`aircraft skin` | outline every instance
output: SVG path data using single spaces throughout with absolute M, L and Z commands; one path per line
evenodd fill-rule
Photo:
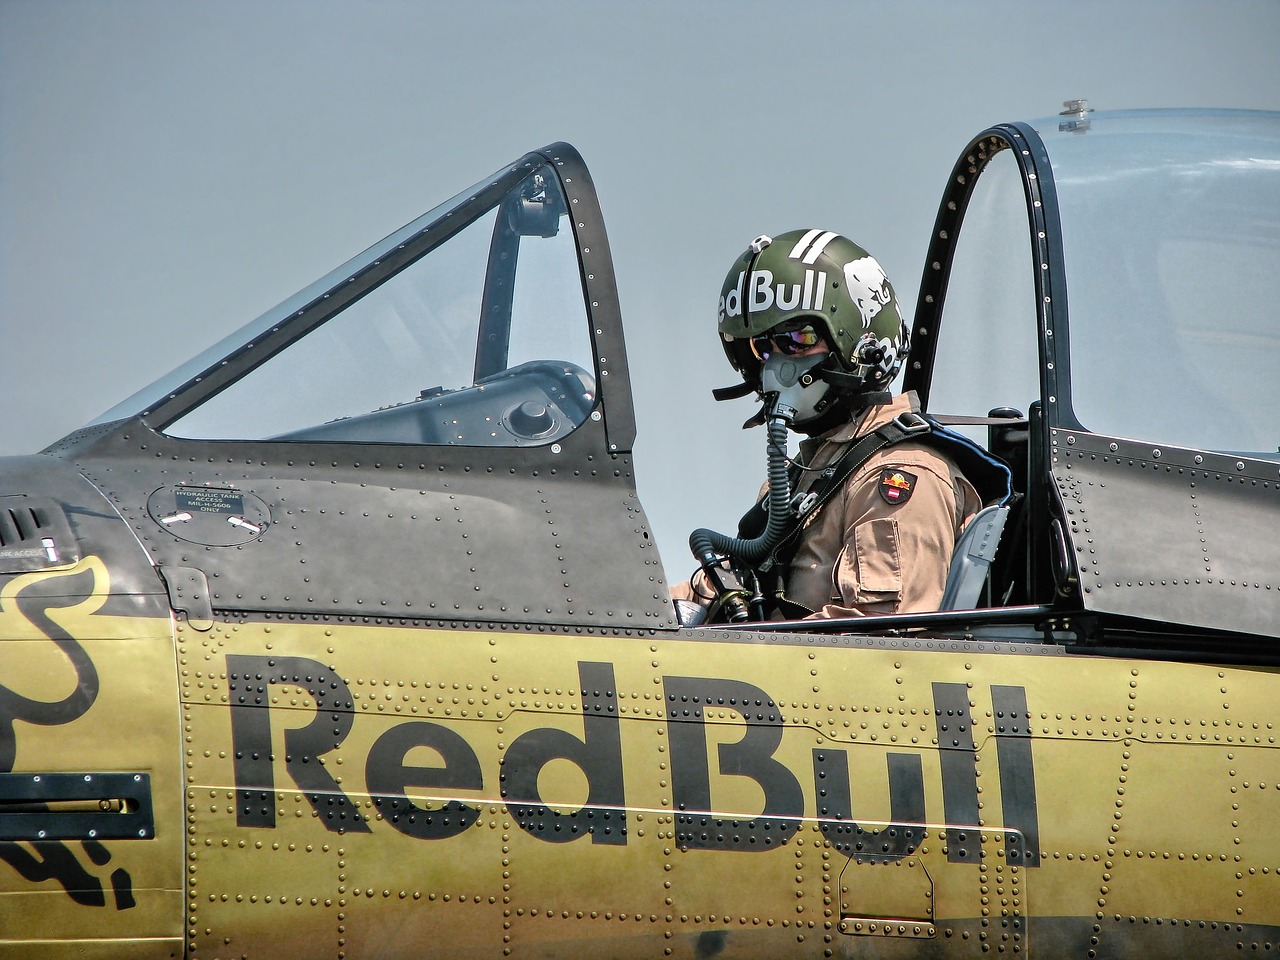
M 1027 533 L 1005 536 L 1026 576 L 992 568 L 1010 593 L 980 609 L 852 622 L 678 626 L 631 471 L 634 423 L 608 249 L 589 176 L 573 149 L 559 143 L 529 155 L 284 305 L 222 360 L 33 456 L 0 459 L 0 958 L 789 957 L 1215 957 L 1280 951 L 1278 552 L 1269 540 L 1280 490 L 1274 459 L 1147 443 L 1088 431 L 1052 410 L 1069 385 L 1042 373 L 1043 406 L 1023 420 Z M 533 168 L 560 178 L 592 327 L 592 402 L 572 414 L 573 378 L 535 363 L 493 379 L 476 360 L 477 389 L 260 438 L 189 437 L 172 426 L 295 341 L 339 313 L 334 290 L 437 249 L 439 225 L 505 197 L 550 204 L 524 187 Z M 461 436 L 474 412 L 500 443 L 359 440 L 434 402 Z M 549 237 L 552 228 L 527 211 L 495 220 L 484 303 L 506 238 Z M 907 383 L 929 393 L 928 272 L 916 329 L 925 364 Z M 1032 128 L 1009 124 L 974 140 L 1016 146 Z M 1161 518 L 1176 513 L 1198 533 L 1184 544 Z M 1140 565 L 1154 553 L 1143 526 L 1165 546 L 1155 575 Z

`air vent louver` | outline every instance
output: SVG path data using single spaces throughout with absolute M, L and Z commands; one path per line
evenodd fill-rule
M 76 563 L 79 558 L 78 544 L 72 534 L 62 507 L 55 502 L 24 497 L 0 497 L 0 573 L 21 573 L 41 570 Z

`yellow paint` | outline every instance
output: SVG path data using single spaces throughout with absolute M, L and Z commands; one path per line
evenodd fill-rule
M 91 661 L 99 684 L 84 714 L 65 724 L 43 725 L 20 719 L 13 723 L 16 742 L 14 773 L 145 773 L 150 775 L 157 835 L 148 840 L 107 840 L 98 844 L 109 859 L 98 863 L 82 843 L 74 840 L 5 844 L 16 858 L 71 863 L 102 905 L 83 905 L 74 901 L 58 878 L 27 882 L 0 853 L 0 957 L 169 957 L 181 946 L 183 913 L 183 832 L 179 775 L 180 732 L 171 621 L 113 616 L 102 612 L 111 592 L 110 572 L 98 557 L 85 557 L 76 567 L 14 577 L 0 588 L 0 687 L 19 697 L 45 704 L 60 702 L 76 690 L 77 675 L 68 653 L 21 610 L 18 601 L 28 588 L 68 585 L 63 597 L 78 597 L 91 575 L 91 586 L 76 603 L 47 608 L 47 616 Z M 116 894 L 120 870 L 126 876 L 129 901 Z
M 1246 754 L 1269 769 L 1276 763 L 1274 721 L 1236 724 L 1233 715 L 1262 716 L 1273 672 L 992 653 L 899 651 L 578 636 L 560 633 L 432 631 L 370 625 L 242 624 L 201 635 L 181 630 L 183 660 L 196 684 L 185 691 L 189 724 L 204 749 L 196 759 L 197 902 L 198 957 L 231 931 L 227 955 L 314 956 L 317 943 L 351 956 L 408 951 L 425 937 L 453 945 L 454 956 L 543 955 L 589 949 L 614 954 L 693 956 L 700 934 L 731 930 L 724 956 L 821 955 L 849 936 L 886 936 L 885 917 L 920 920 L 888 936 L 945 941 L 959 955 L 976 946 L 985 919 L 996 944 L 1028 946 L 1027 915 L 1093 919 L 1098 912 L 1234 921 L 1243 898 L 1252 923 L 1280 923 L 1274 865 L 1280 863 L 1280 844 L 1264 820 L 1280 811 L 1280 792 L 1250 794 L 1256 813 L 1246 834 L 1234 827 L 1229 754 Z M 675 839 L 665 676 L 745 680 L 775 697 L 784 726 L 775 756 L 802 785 L 805 813 L 788 843 L 760 852 L 682 849 Z M 316 707 L 309 693 L 288 684 L 274 685 L 270 702 L 277 786 L 274 828 L 237 827 L 226 667 L 227 653 L 317 659 L 349 681 L 355 721 L 324 764 L 368 820 L 368 833 L 329 833 L 283 767 L 284 731 L 310 724 Z M 541 727 L 584 737 L 578 663 L 610 663 L 615 674 L 628 820 L 627 844 L 549 843 L 519 828 L 501 797 L 498 778 L 513 740 Z M 398 725 L 418 721 L 443 725 L 466 740 L 483 770 L 483 790 L 409 792 L 424 810 L 455 798 L 479 809 L 481 815 L 461 836 L 431 841 L 403 835 L 372 805 L 364 765 L 374 741 Z M 925 838 L 911 856 L 893 863 L 859 863 L 834 850 L 817 827 L 813 750 L 847 750 L 854 815 L 870 831 L 890 817 L 887 767 L 891 752 L 920 758 L 927 818 Z M 991 685 L 1021 685 L 1032 711 L 1042 862 L 1034 867 L 1009 864 Z M 962 825 L 946 825 L 932 693 L 933 683 L 960 684 L 968 693 L 974 728 L 980 810 L 981 862 L 954 863 L 946 856 Z M 717 772 L 718 745 L 741 741 L 745 728 L 736 709 L 715 705 L 705 723 L 713 806 L 725 819 L 758 817 L 764 798 L 759 782 Z M 545 803 L 559 811 L 577 809 L 587 796 L 586 776 L 567 760 L 554 760 L 537 780 Z M 1182 694 L 1227 677 L 1242 692 L 1232 710 Z M 1238 856 L 1274 872 L 1249 884 L 1237 883 Z M 419 747 L 407 762 L 439 765 L 435 752 Z M 1168 804 L 1191 781 L 1203 788 Z M 880 923 L 878 930 L 852 930 L 855 921 Z M 1184 739 L 1171 743 L 1169 716 Z M 269 941 L 270 954 L 248 949 Z
M 607 955 L 694 957 L 715 947 L 723 957 L 838 956 L 883 949 L 896 956 L 1031 954 L 1040 919 L 1060 918 L 1076 943 L 1141 943 L 1143 918 L 1193 937 L 1200 923 L 1224 925 L 1222 944 L 1252 951 L 1249 931 L 1280 927 L 1280 768 L 1274 670 L 1047 655 L 912 643 L 910 649 L 665 638 L 592 636 L 561 630 L 451 631 L 371 623 L 219 622 L 206 632 L 170 622 L 107 615 L 108 572 L 89 557 L 74 570 L 15 578 L 0 591 L 0 629 L 7 636 L 0 685 L 34 700 L 56 701 L 74 684 L 67 656 L 14 603 L 22 590 L 42 579 L 92 572 L 94 589 L 81 600 L 48 614 L 91 657 L 102 686 L 85 715 L 56 727 L 17 721 L 16 771 L 147 771 L 152 776 L 158 838 L 106 844 L 111 862 L 94 865 L 77 842 L 65 846 L 106 893 L 103 906 L 78 906 L 55 881 L 28 882 L 0 861 L 0 956 L 262 957 L 273 960 L 414 955 L 429 943 L 455 957 Z M 606 676 L 615 679 L 603 702 L 616 728 L 626 815 L 625 843 L 594 842 L 590 834 L 557 844 L 521 826 L 501 792 L 515 744 L 552 744 L 572 751 L 589 740 L 580 676 Z M 742 850 L 681 844 L 676 820 L 691 743 L 705 750 L 712 836 L 742 833 L 780 788 L 720 768 L 749 735 L 739 703 L 700 703 L 701 720 L 671 720 L 672 690 L 762 690 L 778 742 L 753 759 L 798 790 L 801 806 L 784 841 Z M 451 801 L 472 808 L 475 821 L 455 835 L 430 840 L 399 828 L 370 788 L 370 756 L 381 752 L 405 778 L 461 769 L 415 735 L 427 729 L 476 760 L 478 787 L 406 787 L 423 823 Z M 852 811 L 869 851 L 890 837 L 892 767 L 917 778 L 924 815 L 909 825 L 918 838 L 896 858 L 859 858 L 835 846 L 818 813 L 845 768 Z M 236 769 L 235 709 L 267 724 L 266 766 L 274 783 L 263 822 L 245 822 Z M 1007 778 L 1019 747 L 999 709 L 1012 688 L 1031 712 L 1028 775 L 1034 777 L 1038 865 L 1011 859 L 1028 801 Z M 550 814 L 537 822 L 568 828 L 600 777 L 548 748 L 535 785 Z M 344 690 L 341 710 L 317 712 L 316 678 L 268 683 L 262 706 L 232 707 L 247 688 L 229 678 L 229 664 L 268 664 L 309 663 Z M 350 801 L 343 820 L 328 820 L 332 797 L 311 802 L 285 758 L 304 730 L 334 743 L 306 761 Z M 947 781 L 939 743 L 938 690 L 964 698 L 972 743 Z M 977 823 L 946 822 L 958 785 L 971 784 Z M 110 873 L 126 869 L 138 905 L 122 910 L 112 900 Z

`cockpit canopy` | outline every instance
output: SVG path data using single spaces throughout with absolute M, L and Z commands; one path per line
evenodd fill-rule
M 926 259 L 905 380 L 933 415 L 998 419 L 1009 428 L 964 427 L 1010 463 L 1022 500 L 992 571 L 987 605 L 1108 616 L 1115 621 L 1280 638 L 1280 541 L 1270 535 L 1280 514 L 1280 337 L 1268 311 L 1280 294 L 1280 114 L 1230 111 L 1091 112 L 1081 107 L 1043 121 L 994 125 L 968 144 L 947 184 Z M 599 622 L 672 623 L 628 461 L 636 430 L 612 263 L 591 179 L 572 148 L 558 143 L 522 158 L 398 231 L 97 421 L 106 433 L 135 421 L 176 450 L 170 459 L 190 463 L 244 460 L 271 472 L 328 463 L 362 497 L 366 462 L 432 465 L 445 498 L 469 492 L 492 556 L 508 564 L 516 519 L 495 513 L 493 503 L 520 504 L 529 543 L 537 542 L 551 510 L 548 477 L 555 477 L 557 522 L 543 558 L 521 552 L 522 617 L 540 607 L 549 621 L 583 607 Z M 495 578 L 454 606 L 462 617 L 507 604 L 509 589 Z M 387 508 L 383 544 L 401 536 L 406 554 L 418 542 Z M 467 572 L 476 544 L 468 530 L 450 567 Z M 561 530 L 576 532 L 577 550 L 560 549 Z M 187 484 L 223 482 L 192 469 Z M 420 588 L 406 584 L 383 584 L 388 594 Z
M 983 413 L 997 405 L 1027 405 L 1041 396 L 1041 362 L 1046 363 L 1046 410 L 1052 423 L 1169 445 L 1276 457 L 1280 446 L 1280 335 L 1273 314 L 1280 290 L 1280 114 L 1221 111 L 1144 111 L 1060 116 L 1026 125 L 1030 139 L 1016 139 L 1016 124 L 977 139 L 970 152 L 973 184 L 964 202 L 963 227 L 951 255 L 938 337 L 918 336 L 916 345 L 931 342 L 930 408 L 958 413 Z M 922 303 L 924 317 L 935 305 Z
M 1027 500 L 1009 549 L 1025 557 L 1025 569 L 1008 569 L 998 586 L 1004 597 L 1163 624 L 1280 637 L 1280 547 L 1270 534 L 1280 513 L 1280 331 L 1270 313 L 1280 289 L 1280 113 L 1231 111 L 1146 111 L 1095 114 L 1075 103 L 1063 115 L 1031 123 L 1000 124 L 975 137 L 953 170 L 937 219 L 922 283 L 906 386 L 919 390 L 934 415 L 1026 417 L 1023 433 L 992 427 L 992 445 L 1014 437 L 1006 450 Z
M 523 447 L 550 445 L 571 433 L 598 408 L 599 379 L 577 236 L 586 223 L 570 224 L 570 202 L 549 159 L 538 155 L 512 165 L 434 209 L 103 416 L 99 424 L 142 413 L 149 424 L 170 437 L 199 440 Z

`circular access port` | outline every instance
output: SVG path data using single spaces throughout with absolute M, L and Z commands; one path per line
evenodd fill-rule
M 511 433 L 518 437 L 531 440 L 544 438 L 552 434 L 557 426 L 557 422 L 546 404 L 538 401 L 528 400 L 508 410 L 503 417 L 503 423 Z
M 271 523 L 269 507 L 263 500 L 250 492 L 228 487 L 178 484 L 159 488 L 148 498 L 147 509 L 152 519 L 165 530 L 181 540 L 211 546 L 234 546 L 254 540 L 263 535 Z

